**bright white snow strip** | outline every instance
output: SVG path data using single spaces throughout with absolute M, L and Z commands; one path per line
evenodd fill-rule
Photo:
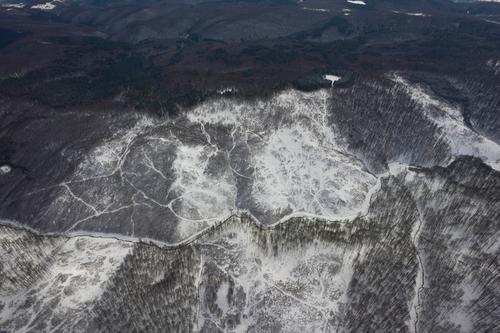
M 366 2 L 365 2 L 361 0 L 347 0 L 348 3 L 359 5 L 366 5 Z
M 398 14 L 402 14 L 411 16 L 424 17 L 429 17 L 432 15 L 418 12 L 406 12 L 393 10 L 392 12 Z
M 302 7 L 303 10 L 313 11 L 320 12 L 327 12 L 331 11 L 329 9 L 319 8 Z
M 25 4 L 23 3 L 14 3 L 10 4 L 1 4 L 0 7 L 7 8 L 24 8 L 25 6 Z
M 487 19 L 483 19 L 483 21 L 494 24 L 500 25 L 500 22 L 498 21 Z
M 409 326 L 411 332 L 416 333 L 418 332 L 419 316 L 421 305 L 421 294 L 425 286 L 425 276 L 423 259 L 420 254 L 418 249 L 418 242 L 423 225 L 423 218 L 421 215 L 420 210 L 419 213 L 418 221 L 413 225 L 411 235 L 412 242 L 416 253 L 418 263 L 415 283 L 414 290 L 414 296 L 410 305 L 410 319 Z

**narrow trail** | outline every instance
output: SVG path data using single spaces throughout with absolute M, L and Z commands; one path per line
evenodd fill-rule
M 417 259 L 418 263 L 418 269 L 415 284 L 415 295 L 412 303 L 413 309 L 413 316 L 411 316 L 413 321 L 413 328 L 412 333 L 418 333 L 419 315 L 421 304 L 421 293 L 425 287 L 425 270 L 418 246 L 418 241 L 423 224 L 423 220 L 422 215 L 420 211 L 417 206 L 418 220 L 412 232 L 412 241 Z

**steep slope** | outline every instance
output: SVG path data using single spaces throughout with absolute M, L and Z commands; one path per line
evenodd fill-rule
M 220 332 L 224 331 L 269 332 L 327 331 L 368 332 L 404 331 L 427 332 L 429 328 L 461 332 L 488 332 L 497 326 L 499 297 L 497 292 L 500 264 L 497 259 L 499 251 L 498 235 L 500 174 L 476 159 L 463 156 L 445 168 L 401 168 L 384 178 L 380 188 L 373 196 L 367 214 L 353 220 L 331 221 L 316 219 L 294 218 L 273 226 L 261 226 L 248 216 L 234 217 L 192 243 L 172 249 L 105 238 L 45 236 L 2 226 L 2 253 L 15 248 L 17 268 L 2 266 L 2 309 L 0 322 L 3 327 L 20 331 L 37 331 L 51 327 L 51 331 L 91 331 L 118 332 L 124 330 L 154 330 Z

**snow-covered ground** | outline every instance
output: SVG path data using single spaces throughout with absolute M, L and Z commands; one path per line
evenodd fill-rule
M 0 227 L 2 231 L 1 241 L 3 245 L 18 249 L 15 255 L 5 247 L 0 247 L 0 255 L 2 259 L 2 273 L 12 274 L 18 284 L 23 282 L 17 280 L 22 277 L 20 267 L 27 259 L 32 271 L 28 271 L 27 281 L 34 281 L 25 289 L 16 284 L 11 285 L 11 281 L 3 283 L 0 289 L 0 298 L 3 304 L 0 314 L 0 326 L 6 325 L 8 321 L 19 316 L 24 316 L 27 320 L 14 323 L 9 323 L 9 327 L 16 326 L 16 332 L 31 332 L 35 329 L 31 325 L 45 315 L 50 314 L 45 319 L 47 331 L 56 331 L 60 322 L 59 318 L 69 318 L 76 312 L 81 313 L 85 311 L 100 298 L 108 281 L 120 266 L 126 256 L 132 249 L 132 244 L 111 239 L 99 239 L 88 237 L 64 238 L 52 239 L 46 238 L 36 245 L 36 250 L 36 254 L 28 251 L 35 251 L 29 240 L 26 232 Z M 37 267 L 43 267 L 37 275 Z
M 415 84 L 411 84 L 401 76 L 396 75 L 392 78 L 407 91 L 411 98 L 417 102 L 422 106 L 426 116 L 438 126 L 451 149 L 454 156 L 465 155 L 469 155 L 478 157 L 482 159 L 494 169 L 500 170 L 500 145 L 493 141 L 481 135 L 467 127 L 463 121 L 463 117 L 459 109 L 455 106 L 438 99 L 420 86 Z
M 66 181 L 44 189 L 35 190 L 32 195 L 37 195 L 50 189 L 60 193 L 44 213 L 56 219 L 67 219 L 70 226 L 67 231 L 73 233 L 86 230 L 89 223 L 119 219 L 116 223 L 123 223 L 123 215 L 128 221 L 126 236 L 135 237 L 141 218 L 150 212 L 167 216 L 161 223 L 166 229 L 176 225 L 175 232 L 168 231 L 172 238 L 164 241 L 174 243 L 181 241 L 238 211 L 247 211 L 259 218 L 265 216 L 263 223 L 270 224 L 293 214 L 321 216 L 331 219 L 350 218 L 361 212 L 368 193 L 377 184 L 377 178 L 367 171 L 361 160 L 349 153 L 329 122 L 329 89 L 306 93 L 290 90 L 282 92 L 269 99 L 251 102 L 222 97 L 208 101 L 187 112 L 185 117 L 174 120 L 158 120 L 138 114 L 133 125 L 121 129 L 84 154 L 75 172 Z M 332 75 L 328 78 L 333 82 L 339 78 Z M 159 221 L 148 221 L 155 224 Z
M 249 231 L 235 226 L 227 228 L 223 234 L 200 242 L 205 267 L 213 267 L 216 271 L 205 272 L 201 279 L 206 280 L 209 276 L 213 279 L 222 279 L 217 289 L 215 303 L 218 309 L 214 309 L 208 305 L 200 306 L 204 310 L 198 319 L 199 327 L 207 322 L 214 323 L 221 328 L 234 312 L 242 312 L 244 316 L 238 325 L 234 328 L 233 332 L 263 331 L 266 324 L 259 319 L 272 317 L 271 322 L 278 322 L 282 332 L 324 332 L 333 330 L 331 318 L 341 316 L 342 306 L 348 300 L 346 292 L 353 275 L 354 260 L 362 260 L 364 253 L 363 248 L 347 248 L 321 242 L 316 242 L 305 248 L 283 251 L 276 255 L 267 254 L 252 238 Z M 234 299 L 236 293 L 245 295 L 243 306 L 236 307 L 233 301 L 228 304 L 228 299 Z M 233 293 L 229 294 L 229 281 L 231 282 Z M 200 292 L 209 294 L 204 286 Z M 201 297 L 204 303 L 206 297 Z
M 302 93 L 290 90 L 277 95 L 269 101 L 262 101 L 252 105 L 222 100 L 208 103 L 197 108 L 187 115 L 192 122 L 202 122 L 212 126 L 230 126 L 235 147 L 244 144 L 249 154 L 249 163 L 244 169 L 254 171 L 235 175 L 250 178 L 253 182 L 252 195 L 260 209 L 280 215 L 280 212 L 300 212 L 334 217 L 358 210 L 369 188 L 375 184 L 375 178 L 366 171 L 360 161 L 346 152 L 328 122 L 329 107 L 328 100 L 328 92 L 324 90 L 313 93 Z

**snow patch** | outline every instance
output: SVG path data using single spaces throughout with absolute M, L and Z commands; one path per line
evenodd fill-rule
M 348 3 L 359 5 L 366 5 L 366 2 L 365 2 L 361 0 L 347 0 Z
M 331 86 L 333 87 L 334 83 L 341 79 L 341 77 L 334 75 L 325 75 L 324 78 L 325 79 L 331 82 Z
M 5 175 L 11 172 L 12 171 L 12 167 L 8 165 L 4 164 L 6 165 L 1 165 L 0 168 L 0 175 Z
M 216 303 L 220 310 L 221 309 L 224 314 L 228 312 L 230 308 L 228 301 L 229 284 L 227 282 L 223 282 L 219 287 L 216 294 Z
M 56 0 L 55 1 L 47 2 L 48 3 L 39 4 L 31 6 L 32 9 L 47 10 L 52 10 L 57 6 L 53 3 L 60 2 Z

